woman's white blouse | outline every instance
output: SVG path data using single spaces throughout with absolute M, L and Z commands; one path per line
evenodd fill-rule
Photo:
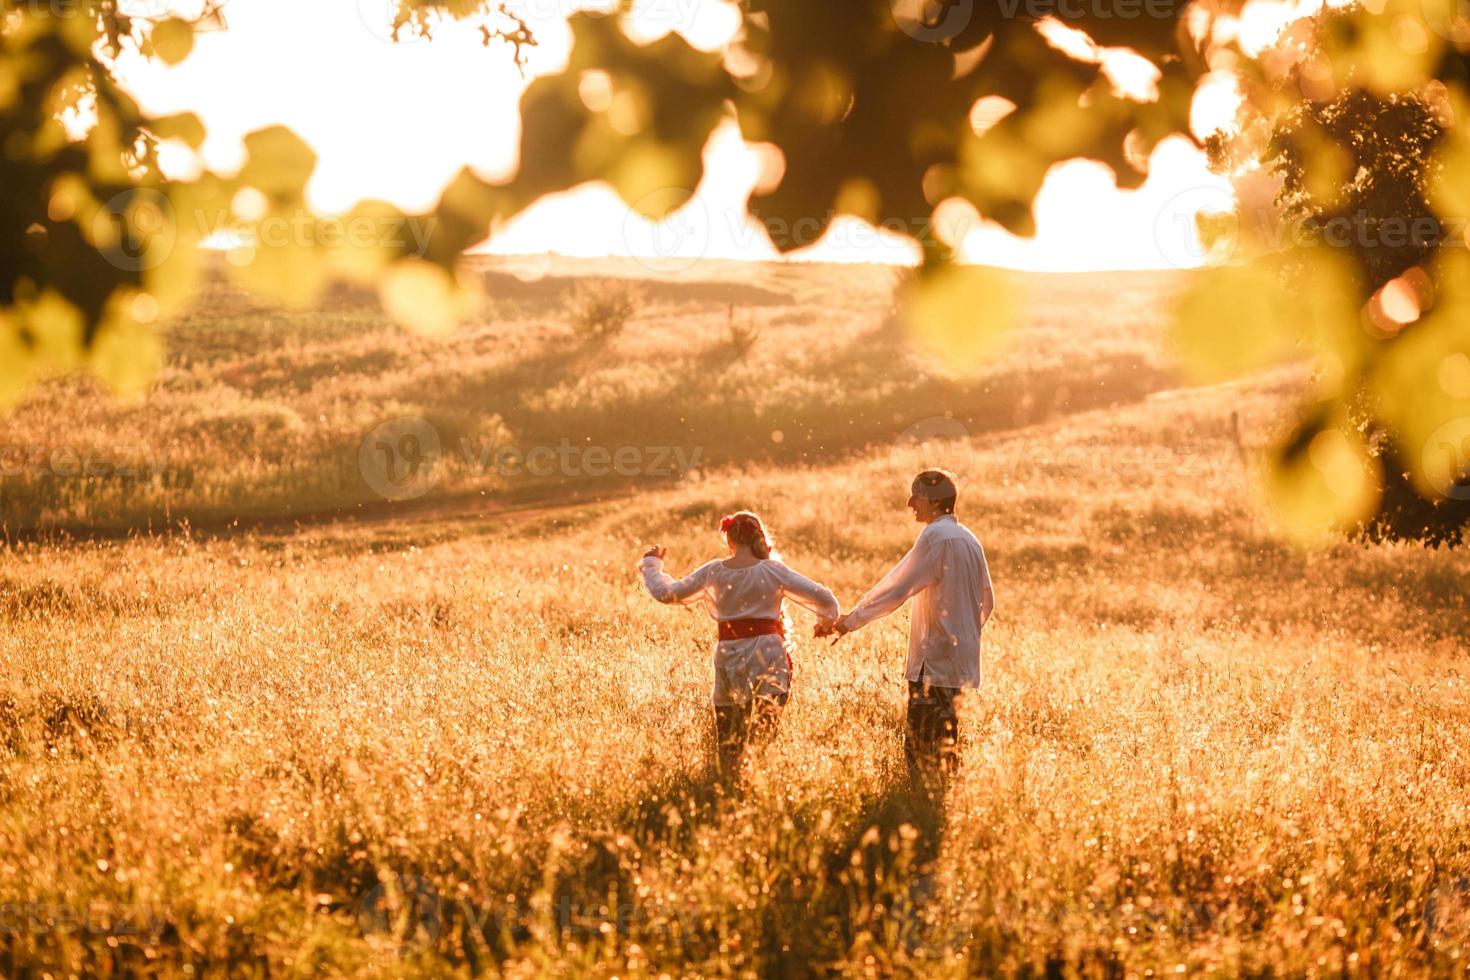
M 646 557 L 638 564 L 649 592 L 657 600 L 664 603 L 680 602 L 701 604 L 711 617 L 719 621 L 753 618 L 781 618 L 783 598 L 790 598 L 825 619 L 835 619 L 839 614 L 839 606 L 832 592 L 776 560 L 766 559 L 746 568 L 731 568 L 722 560 L 711 560 L 681 580 L 675 580 L 662 570 L 662 561 L 655 557 Z
M 661 559 L 646 556 L 639 564 L 648 592 L 661 603 L 699 603 L 714 620 L 784 619 L 783 602 L 788 597 L 824 619 L 835 619 L 840 611 L 834 593 L 777 561 L 768 559 L 744 568 L 731 568 L 721 560 L 710 561 L 678 581 L 663 571 Z M 715 679 L 712 700 L 715 705 L 745 704 L 756 696 L 784 701 L 790 689 L 791 664 L 786 639 L 781 635 L 770 634 L 716 642 L 714 658 Z

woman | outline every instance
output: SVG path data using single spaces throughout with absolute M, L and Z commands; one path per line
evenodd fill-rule
M 791 665 L 783 600 L 788 597 L 811 610 L 826 624 L 841 615 L 834 593 L 785 566 L 772 552 L 769 536 L 759 517 L 744 511 L 725 517 L 719 525 L 729 551 L 729 558 L 712 560 L 677 582 L 661 569 L 666 550 L 658 545 L 648 550 L 639 566 L 650 594 L 661 603 L 700 602 L 719 625 L 714 658 L 715 679 L 713 692 L 720 771 L 733 775 L 752 736 L 772 732 L 790 693 Z

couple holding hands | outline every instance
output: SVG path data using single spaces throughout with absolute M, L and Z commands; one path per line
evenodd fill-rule
M 773 732 L 789 695 L 792 672 L 783 603 L 787 597 L 818 615 L 815 636 L 845 635 L 889 614 L 914 597 L 906 674 L 908 693 L 905 753 L 911 772 L 952 773 L 958 765 L 956 699 L 963 690 L 978 688 L 981 631 L 994 609 L 993 590 L 983 549 L 977 537 L 956 519 L 957 485 L 951 473 L 930 469 L 914 478 L 907 505 L 923 528 L 911 550 L 844 616 L 832 592 L 785 565 L 772 551 L 770 538 L 758 515 L 743 511 L 722 519 L 720 526 L 730 556 L 708 562 L 680 580 L 663 572 L 664 547 L 651 547 L 638 565 L 649 593 L 661 603 L 701 603 L 718 625 L 718 641 L 714 652 L 716 733 L 721 772 L 735 774 L 751 739 Z

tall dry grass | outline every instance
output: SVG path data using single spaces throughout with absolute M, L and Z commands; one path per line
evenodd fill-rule
M 710 622 L 691 611 L 658 606 L 642 594 L 632 563 L 655 540 L 685 569 L 715 553 L 717 515 L 744 506 L 765 513 L 788 560 L 853 602 L 905 549 L 916 531 L 901 507 L 910 474 L 932 451 L 880 442 L 829 461 L 714 467 L 677 487 L 653 482 L 635 497 L 519 516 L 480 514 L 312 525 L 293 533 L 177 534 L 106 543 L 20 542 L 4 550 L 0 588 L 0 973 L 7 975 L 748 975 L 1407 975 L 1463 973 L 1470 925 L 1470 827 L 1463 639 L 1470 624 L 1463 556 L 1381 547 L 1303 553 L 1281 542 L 1255 512 L 1228 418 L 1236 410 L 1257 434 L 1280 407 L 1270 388 L 1256 385 L 1027 420 L 939 450 L 963 478 L 962 515 L 987 543 L 999 608 L 985 639 L 984 686 L 963 704 L 963 771 L 942 798 L 907 786 L 900 747 L 904 615 L 829 644 L 799 643 L 793 699 L 776 740 L 753 760 L 743 793 L 722 792 L 709 770 Z M 1048 348 L 1035 353 L 1084 376 L 1093 362 Z M 1048 324 L 1077 351 L 1088 324 Z

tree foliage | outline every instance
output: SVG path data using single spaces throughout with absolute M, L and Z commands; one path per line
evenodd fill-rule
M 1392 3 L 1379 15 L 1357 8 L 1333 10 L 1297 23 L 1247 68 L 1247 99 L 1237 131 L 1211 141 L 1218 165 L 1249 179 L 1257 167 L 1275 179 L 1276 196 L 1269 203 L 1244 195 L 1234 231 L 1249 268 L 1275 263 L 1290 296 L 1259 333 L 1291 338 L 1288 321 L 1301 314 L 1300 297 L 1330 293 L 1335 311 L 1320 330 L 1294 333 L 1320 359 L 1313 395 L 1298 429 L 1279 453 L 1277 473 L 1298 474 L 1281 488 L 1288 498 L 1336 480 L 1340 493 L 1308 493 L 1316 523 L 1329 523 L 1370 540 L 1416 540 L 1432 546 L 1460 544 L 1470 513 L 1470 357 L 1470 334 L 1461 300 L 1465 286 L 1467 142 L 1463 127 L 1466 25 L 1432 0 L 1419 7 Z M 1332 455 L 1324 446 L 1334 446 L 1341 463 L 1335 479 L 1311 460 Z M 1249 347 L 1267 353 L 1264 342 Z
M 391 315 L 423 330 L 453 325 L 473 299 L 454 271 L 461 251 L 545 195 L 597 180 L 611 185 L 632 208 L 658 219 L 686 204 L 703 176 L 702 151 L 716 127 L 732 120 L 745 140 L 767 145 L 780 179 L 765 180 L 748 205 L 783 252 L 810 244 L 841 214 L 902 230 L 920 245 L 926 263 L 906 289 L 906 321 L 918 341 L 962 369 L 979 366 L 1016 308 L 1002 277 L 953 265 L 934 208 L 955 199 L 1021 233 L 1031 230 L 1031 204 L 1051 164 L 1082 156 L 1110 165 L 1124 188 L 1139 185 L 1150 149 L 1169 133 L 1187 132 L 1192 93 L 1205 72 L 1235 71 L 1247 98 L 1240 130 L 1216 146 L 1221 163 L 1270 167 L 1282 182 L 1272 213 L 1301 227 L 1428 216 L 1449 227 L 1470 208 L 1470 143 L 1456 123 L 1465 106 L 1467 28 L 1451 0 L 1393 0 L 1333 15 L 1262 53 L 1245 52 L 1229 28 L 1240 1 L 1053 0 L 744 0 L 735 36 L 718 51 L 699 50 L 675 32 L 647 44 L 632 41 L 619 12 L 572 14 L 573 47 L 565 70 L 533 81 L 523 94 L 519 172 L 498 184 L 463 170 L 425 216 L 368 201 L 338 219 L 312 215 L 303 194 L 316 160 L 309 146 L 281 126 L 251 134 L 242 171 L 170 181 L 156 165 L 161 140 L 198 148 L 205 128 L 194 116 L 151 118 L 116 84 L 109 59 L 129 44 L 172 63 L 190 56 L 194 23 L 124 17 L 117 0 L 45 5 L 5 0 L 0 30 L 0 175 L 7 189 L 0 218 L 0 396 L 12 397 L 33 377 L 88 365 L 123 389 L 142 386 L 157 360 L 155 325 L 184 307 L 198 282 L 208 214 L 246 232 L 230 253 L 229 269 L 252 289 L 285 304 L 310 304 L 334 278 L 374 283 Z M 1369 535 L 1412 533 L 1420 520 L 1458 527 L 1470 435 L 1470 354 L 1459 306 L 1470 297 L 1464 251 L 1442 248 L 1448 234 L 1390 250 L 1273 242 L 1241 222 L 1238 252 L 1191 287 L 1179 302 L 1176 343 L 1202 377 L 1222 378 L 1311 352 L 1322 366 L 1299 433 L 1280 452 L 1266 486 L 1279 513 L 1304 531 L 1356 525 Z M 400 0 L 391 28 L 430 35 L 443 18 L 479 19 L 487 46 L 504 43 L 515 58 L 535 40 L 522 22 L 492 0 Z M 1153 65 L 1157 95 L 1130 99 L 1109 78 L 1098 51 L 1123 46 Z M 342 234 L 342 223 L 374 229 L 366 238 Z
M 574 45 L 565 71 L 533 81 L 523 96 L 522 168 L 505 184 L 488 184 L 466 170 L 446 188 L 431 215 L 406 215 L 381 202 L 364 202 L 344 220 L 376 229 L 366 245 L 345 241 L 312 215 L 302 194 L 316 162 L 309 145 L 281 126 L 250 135 L 242 172 L 170 181 L 157 165 L 162 140 L 199 148 L 205 128 L 193 115 L 151 118 L 116 84 L 110 59 L 130 44 L 172 63 L 189 56 L 195 25 L 178 18 L 129 18 L 118 0 L 44 4 L 5 0 L 0 47 L 0 172 L 6 191 L 0 225 L 0 343 L 5 349 L 4 388 L 11 397 L 34 377 L 87 364 L 125 389 L 143 383 L 157 357 L 153 327 L 188 303 L 200 273 L 199 245 L 213 226 L 247 230 L 230 254 L 230 268 L 249 287 L 285 304 L 308 304 L 336 277 L 376 282 L 388 311 L 420 328 L 444 327 L 466 308 L 453 265 L 463 249 L 544 195 L 596 180 L 610 183 L 632 207 L 657 218 L 685 204 L 701 180 L 703 146 L 721 121 L 734 118 L 746 140 L 769 143 L 780 151 L 785 176 L 751 204 L 783 251 L 811 243 L 839 213 L 907 229 L 937 267 L 948 249 L 929 229 L 933 207 L 948 196 L 966 199 L 983 213 L 1022 231 L 1029 227 L 1031 201 L 1051 163 L 1081 155 L 1106 161 L 1132 186 L 1150 145 L 1182 123 L 1199 54 L 1181 58 L 1179 8 L 1154 0 L 1154 15 L 1118 20 L 1095 4 L 1067 24 L 1107 44 L 1127 44 L 1159 62 L 1160 98 L 1137 103 L 1116 95 L 1097 63 L 1064 54 L 1035 30 L 1040 14 L 1002 3 L 864 0 L 843 4 L 755 0 L 740 8 L 743 27 L 724 51 L 701 52 L 673 33 L 644 46 L 629 39 L 616 14 L 573 14 Z M 481 18 L 485 42 L 535 43 L 524 23 L 484 0 L 403 0 L 394 15 L 393 30 L 430 34 L 441 18 Z M 983 134 L 969 123 L 976 101 L 988 95 L 1008 100 L 1015 110 Z M 281 242 L 248 231 L 290 227 Z

